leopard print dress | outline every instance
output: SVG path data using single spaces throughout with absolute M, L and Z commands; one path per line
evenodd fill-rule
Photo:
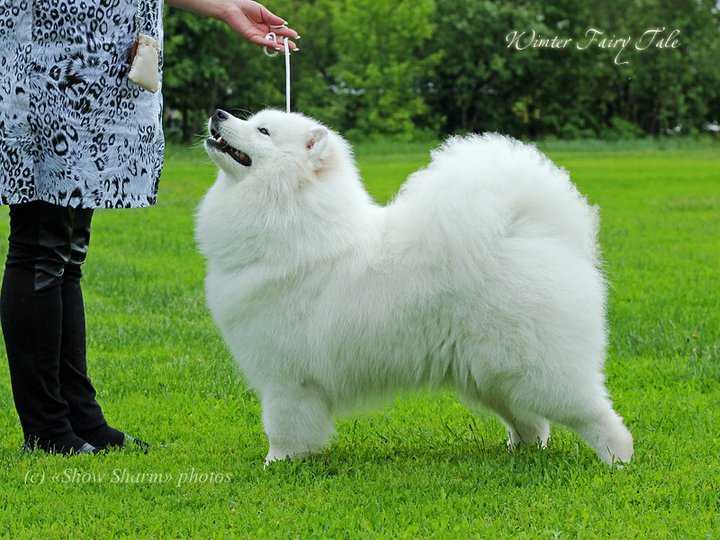
M 129 80 L 129 52 L 139 31 L 153 36 L 162 44 L 162 0 L 0 0 L 0 204 L 16 204 L 40 200 L 63 206 L 90 208 L 144 207 L 155 203 L 163 158 L 162 99 L 160 92 L 150 93 Z

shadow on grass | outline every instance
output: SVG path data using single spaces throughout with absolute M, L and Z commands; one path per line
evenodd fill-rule
M 521 446 L 510 452 L 503 441 L 461 441 L 457 442 L 427 441 L 423 444 L 373 443 L 353 444 L 353 441 L 340 441 L 321 454 L 297 460 L 276 462 L 263 470 L 260 463 L 256 477 L 269 476 L 276 481 L 288 482 L 298 486 L 338 482 L 353 479 L 383 484 L 386 480 L 394 485 L 425 483 L 442 485 L 453 484 L 460 490 L 474 491 L 479 484 L 519 488 L 538 486 L 567 487 L 587 475 L 614 473 L 618 471 L 600 462 L 593 452 L 579 441 L 573 441 L 569 435 L 552 442 L 546 450 L 531 446 Z

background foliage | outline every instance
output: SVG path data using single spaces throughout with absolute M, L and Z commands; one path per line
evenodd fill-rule
M 328 123 L 353 138 L 388 137 L 403 140 L 425 139 L 453 132 L 497 130 L 517 136 L 574 138 L 591 137 L 617 139 L 642 135 L 698 134 L 720 118 L 720 12 L 714 0 L 611 0 L 604 2 L 557 0 L 551 3 L 487 0 L 266 0 L 266 5 L 289 20 L 301 34 L 301 52 L 293 57 L 294 108 Z M 201 128 L 209 111 L 218 106 L 252 112 L 268 106 L 283 107 L 284 72 L 281 59 L 270 60 L 219 23 L 168 7 L 166 14 L 165 70 L 164 89 L 168 132 L 188 139 Z M 627 65 L 613 64 L 617 49 L 549 49 L 512 50 L 505 46 L 508 32 L 535 30 L 539 35 L 581 38 L 590 26 L 604 31 L 610 37 L 638 36 L 651 27 L 679 28 L 680 48 L 626 52 Z

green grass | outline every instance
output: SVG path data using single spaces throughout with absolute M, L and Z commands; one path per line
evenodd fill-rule
M 636 440 L 636 460 L 619 471 L 603 466 L 575 434 L 556 428 L 547 452 L 531 448 L 507 454 L 502 426 L 493 416 L 473 416 L 449 394 L 400 396 L 391 407 L 339 422 L 337 440 L 326 453 L 300 463 L 279 463 L 266 470 L 261 465 L 266 450 L 257 399 L 246 390 L 203 304 L 203 262 L 196 252 L 192 233 L 194 208 L 214 178 L 214 169 L 197 149 L 169 148 L 158 208 L 97 212 L 85 281 L 91 373 L 109 421 L 155 444 L 150 454 L 124 453 L 69 458 L 19 454 L 21 434 L 14 412 L 5 358 L 0 359 L 0 532 L 13 537 L 105 536 L 294 537 L 516 537 L 710 538 L 720 533 L 720 154 L 716 143 L 694 145 L 544 144 L 555 161 L 568 169 L 581 191 L 602 208 L 602 243 L 610 285 L 611 343 L 608 362 L 609 387 Z M 428 161 L 428 145 L 370 146 L 359 148 L 359 161 L 370 191 L 381 202 L 392 196 L 406 175 Z M 0 234 L 6 236 L 7 223 L 3 212 Z

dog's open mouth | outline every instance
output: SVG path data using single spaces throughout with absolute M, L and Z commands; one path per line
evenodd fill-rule
M 228 155 L 241 165 L 248 167 L 252 165 L 252 160 L 250 156 L 238 149 L 233 147 L 222 138 L 219 132 L 216 128 L 212 127 L 210 131 L 211 137 L 206 138 L 206 143 L 208 147 Z

